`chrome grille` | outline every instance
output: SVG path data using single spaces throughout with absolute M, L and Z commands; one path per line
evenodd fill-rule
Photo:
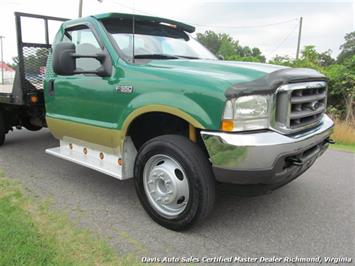
M 318 82 L 307 82 L 282 85 L 277 89 L 275 103 L 275 109 L 274 128 L 286 133 L 291 133 L 317 125 L 321 119 L 326 110 L 327 84 L 323 81 Z

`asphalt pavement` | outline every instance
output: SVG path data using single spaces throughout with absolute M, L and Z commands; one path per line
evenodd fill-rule
M 340 257 L 345 256 L 355 258 L 354 249 L 355 215 L 354 201 L 355 179 L 355 154 L 351 153 L 329 150 L 320 158 L 310 170 L 288 185 L 270 194 L 256 197 L 241 197 L 218 190 L 214 213 L 206 222 L 186 232 L 179 233 L 168 230 L 154 223 L 144 211 L 136 196 L 132 180 L 121 181 L 75 164 L 45 154 L 45 148 L 58 146 L 58 141 L 53 138 L 47 129 L 32 133 L 23 129 L 9 133 L 4 146 L 0 147 L 0 167 L 8 177 L 18 180 L 22 183 L 30 194 L 42 200 L 51 200 L 53 209 L 67 213 L 78 226 L 91 229 L 105 238 L 119 255 L 135 256 L 140 260 L 142 256 L 151 257 L 177 256 L 192 257 L 270 257 L 276 256 L 303 257 Z

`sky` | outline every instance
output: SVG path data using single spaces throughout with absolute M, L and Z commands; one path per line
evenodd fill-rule
M 202 32 L 209 30 L 228 33 L 242 45 L 260 48 L 263 54 L 269 59 L 277 55 L 295 57 L 297 44 L 299 18 L 303 16 L 301 47 L 308 45 L 315 45 L 318 51 L 324 52 L 331 48 L 333 58 L 339 54 L 339 47 L 344 41 L 345 34 L 355 30 L 355 0 L 297 0 L 248 0 L 222 0 L 218 1 L 200 0 L 181 0 L 177 1 L 161 0 L 83 0 L 83 16 L 107 12 L 113 12 L 132 13 L 158 16 L 172 19 L 187 23 L 196 27 L 196 32 Z M 4 62 L 11 62 L 13 57 L 17 55 L 15 22 L 13 14 L 15 11 L 67 18 L 77 18 L 78 12 L 79 0 L 0 0 L 0 36 L 3 36 Z M 44 39 L 44 28 L 41 21 L 23 20 L 23 35 L 24 41 L 36 42 Z M 54 23 L 50 27 L 50 38 L 52 39 L 59 25 Z

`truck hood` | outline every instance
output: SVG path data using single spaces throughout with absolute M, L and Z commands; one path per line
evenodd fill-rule
M 204 79 L 208 77 L 229 83 L 231 85 L 239 83 L 249 82 L 260 78 L 270 73 L 280 69 L 284 69 L 286 67 L 268 64 L 256 63 L 229 61 L 205 60 L 187 60 L 181 59 L 179 60 L 151 60 L 146 66 L 180 72 L 189 75 L 196 75 Z
M 204 60 L 154 60 L 149 62 L 147 66 L 163 69 L 170 70 L 176 73 L 182 74 L 184 78 L 193 76 L 194 78 L 208 82 L 214 83 L 218 82 L 218 86 L 214 86 L 223 91 L 227 98 L 234 98 L 242 95 L 259 94 L 272 94 L 277 88 L 283 84 L 308 81 L 322 81 L 327 79 L 324 75 L 312 69 L 304 68 L 291 68 L 277 65 L 257 63 L 230 61 Z

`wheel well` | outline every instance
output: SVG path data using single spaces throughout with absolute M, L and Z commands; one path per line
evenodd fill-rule
M 202 139 L 200 135 L 200 129 L 196 128 L 189 128 L 190 126 L 189 122 L 179 117 L 175 116 L 171 114 L 160 112 L 150 112 L 141 115 L 133 120 L 129 126 L 127 133 L 127 136 L 130 136 L 137 150 L 147 141 L 153 138 L 158 136 L 172 134 L 184 136 L 191 139 L 191 135 L 189 135 L 189 130 L 193 130 L 196 137 L 196 143 L 206 152 Z

